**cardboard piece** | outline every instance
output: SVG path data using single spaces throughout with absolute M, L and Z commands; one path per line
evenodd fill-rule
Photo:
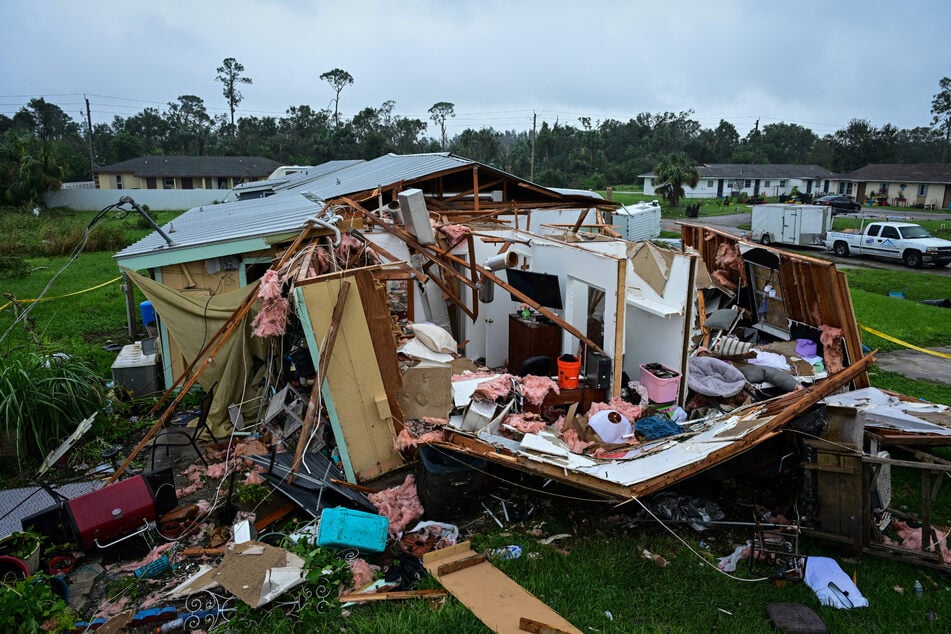
M 526 619 L 552 631 L 570 634 L 581 634 L 580 630 L 472 550 L 467 540 L 459 544 L 425 554 L 423 558 L 424 567 L 454 596 L 461 602 L 492 631 L 501 634 L 518 634 L 525 631 L 520 629 L 520 624 Z
M 667 280 L 670 274 L 671 264 L 675 256 L 674 252 L 662 250 L 649 242 L 641 242 L 631 247 L 630 259 L 635 271 L 658 295 L 663 296 Z
M 249 541 L 241 544 L 232 545 L 215 568 L 193 577 L 173 590 L 170 598 L 186 596 L 220 585 L 251 607 L 256 608 L 269 603 L 285 592 L 304 582 L 304 559 L 284 549 L 255 541 Z
M 423 362 L 406 370 L 403 375 L 403 386 L 398 395 L 398 401 L 403 412 L 405 419 L 418 419 L 424 417 L 446 418 L 453 407 L 451 382 L 452 370 L 448 365 Z

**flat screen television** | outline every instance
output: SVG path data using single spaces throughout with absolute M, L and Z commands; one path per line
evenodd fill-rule
M 516 289 L 540 305 L 546 307 L 559 310 L 563 308 L 562 298 L 558 276 L 544 273 L 540 273 L 509 268 L 505 269 L 508 283 Z M 510 294 L 512 301 L 523 301 L 513 294 Z

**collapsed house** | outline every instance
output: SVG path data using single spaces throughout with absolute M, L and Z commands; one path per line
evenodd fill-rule
M 166 227 L 173 245 L 153 234 L 115 256 L 155 308 L 166 386 L 217 385 L 210 421 L 216 436 L 270 425 L 286 456 L 277 481 L 292 480 L 311 454 L 332 453 L 349 483 L 366 483 L 413 460 L 418 445 L 515 469 L 621 501 L 653 494 L 767 443 L 818 407 L 838 408 L 837 440 L 814 440 L 811 457 L 818 495 L 817 533 L 861 551 L 874 540 L 871 496 L 878 494 L 865 466 L 890 464 L 887 456 L 867 454 L 865 431 L 882 431 L 881 419 L 827 398 L 867 387 L 872 356 L 863 354 L 845 277 L 827 262 L 743 242 L 727 234 L 694 225 L 682 227 L 684 250 L 621 239 L 609 221 L 616 205 L 592 195 L 546 189 L 472 161 L 441 154 L 382 158 L 363 164 L 337 166 L 264 187 L 273 195 L 191 210 Z M 951 430 L 946 408 L 936 408 L 923 428 L 888 419 L 890 432 L 943 441 Z M 917 557 L 940 564 L 926 537 Z M 300 503 L 318 515 L 313 496 Z M 819 437 L 828 424 L 811 429 Z

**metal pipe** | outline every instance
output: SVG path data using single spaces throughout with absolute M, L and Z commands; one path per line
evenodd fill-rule
M 122 196 L 119 200 L 118 205 L 129 204 L 147 221 L 154 230 L 160 234 L 167 243 L 168 246 L 174 246 L 172 239 L 161 229 L 142 207 L 137 204 L 130 196 Z

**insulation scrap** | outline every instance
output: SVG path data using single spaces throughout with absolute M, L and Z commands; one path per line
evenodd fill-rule
M 596 443 L 593 442 L 586 442 L 580 439 L 577 431 L 573 428 L 569 428 L 561 434 L 561 437 L 568 446 L 569 450 L 574 453 L 583 455 L 586 449 Z
M 903 521 L 897 520 L 893 520 L 891 527 L 895 529 L 898 535 L 901 540 L 899 544 L 901 548 L 914 551 L 921 551 L 922 547 L 922 531 L 921 527 L 913 528 Z M 947 545 L 947 541 L 948 533 L 935 528 L 933 531 L 935 539 L 931 541 L 928 551 L 934 552 L 936 543 L 945 564 L 951 564 L 951 552 Z M 893 543 L 886 535 L 882 539 L 886 543 Z
M 358 589 L 365 586 L 374 580 L 375 574 L 381 570 L 380 566 L 368 564 L 369 563 L 360 557 L 346 560 L 353 576 L 353 584 L 352 588 Z M 340 586 L 340 594 L 345 594 L 351 590 Z
M 513 388 L 513 381 L 516 377 L 510 374 L 502 374 L 498 378 L 480 383 L 473 393 L 473 398 L 491 401 L 508 398 Z
M 425 432 L 416 436 L 405 427 L 397 435 L 394 441 L 394 447 L 397 451 L 401 451 L 418 446 L 418 445 L 444 441 L 448 439 L 448 433 L 442 429 Z
M 464 240 L 473 231 L 468 226 L 456 224 L 437 226 L 438 230 L 446 236 L 449 241 L 449 248 L 452 248 Z
M 844 366 L 844 358 L 841 342 L 843 337 L 843 333 L 842 329 L 826 325 L 820 325 L 821 334 L 819 339 L 823 345 L 823 360 L 826 367 L 831 375 L 842 370 Z
M 443 426 L 448 425 L 449 419 L 444 417 L 430 417 L 424 416 L 419 419 L 422 423 L 430 426 L 435 427 Z
M 557 394 L 561 393 L 557 382 L 548 377 L 528 375 L 522 378 L 522 390 L 525 400 L 534 405 L 540 406 L 547 394 L 552 390 Z
M 175 542 L 169 542 L 154 548 L 141 560 L 128 563 L 110 570 L 111 575 L 122 572 L 132 572 L 157 560 L 168 550 L 175 545 Z
M 613 397 L 608 403 L 593 403 L 587 413 L 588 418 L 599 411 L 606 410 L 614 410 L 621 414 L 630 421 L 635 421 L 641 417 L 643 412 L 643 407 L 638 405 L 634 405 L 617 397 Z
M 467 371 L 459 374 L 453 374 L 451 378 L 451 382 L 466 381 L 491 378 L 497 375 L 496 373 L 488 371 L 472 372 Z
M 742 261 L 739 250 L 739 246 L 734 244 L 724 243 L 719 247 L 715 260 L 716 270 L 710 274 L 721 284 L 731 290 L 737 288 L 740 281 L 745 279 Z
M 315 266 L 317 274 L 324 274 L 330 272 L 335 262 L 333 257 L 328 249 L 323 247 L 319 247 L 315 249 L 313 266 Z
M 265 481 L 259 473 L 255 470 L 251 470 L 247 475 L 241 484 L 248 485 L 263 484 Z
M 94 614 L 95 618 L 110 618 L 117 615 L 127 609 L 128 605 L 131 601 L 131 597 L 127 596 L 123 596 L 114 602 L 110 601 L 106 598 L 102 599 L 97 608 Z
M 520 414 L 512 414 L 506 417 L 503 423 L 523 433 L 535 433 L 547 428 L 547 422 L 537 414 L 528 412 Z
M 279 274 L 275 270 L 271 269 L 264 274 L 258 289 L 258 296 L 262 301 L 260 310 L 252 322 L 252 335 L 260 337 L 278 336 L 284 334 L 290 310 L 288 301 L 282 294 L 282 281 Z
M 402 532 L 409 523 L 417 519 L 423 514 L 424 510 L 418 498 L 414 475 L 409 474 L 401 485 L 368 495 L 369 501 L 377 508 L 380 513 L 389 519 L 389 533 L 394 534 Z
M 258 439 L 248 439 L 236 445 L 234 451 L 234 455 L 238 456 L 257 455 L 261 455 L 268 454 L 268 449 L 266 445 Z
M 230 470 L 228 461 L 213 464 L 208 466 L 206 473 L 209 478 L 220 479 L 226 476 Z
M 342 233 L 340 237 L 340 242 L 335 251 L 336 257 L 342 268 L 363 267 L 378 264 L 379 260 L 374 252 L 366 247 L 357 239 L 348 233 Z M 359 254 L 355 261 L 351 265 L 350 260 L 354 254 Z

